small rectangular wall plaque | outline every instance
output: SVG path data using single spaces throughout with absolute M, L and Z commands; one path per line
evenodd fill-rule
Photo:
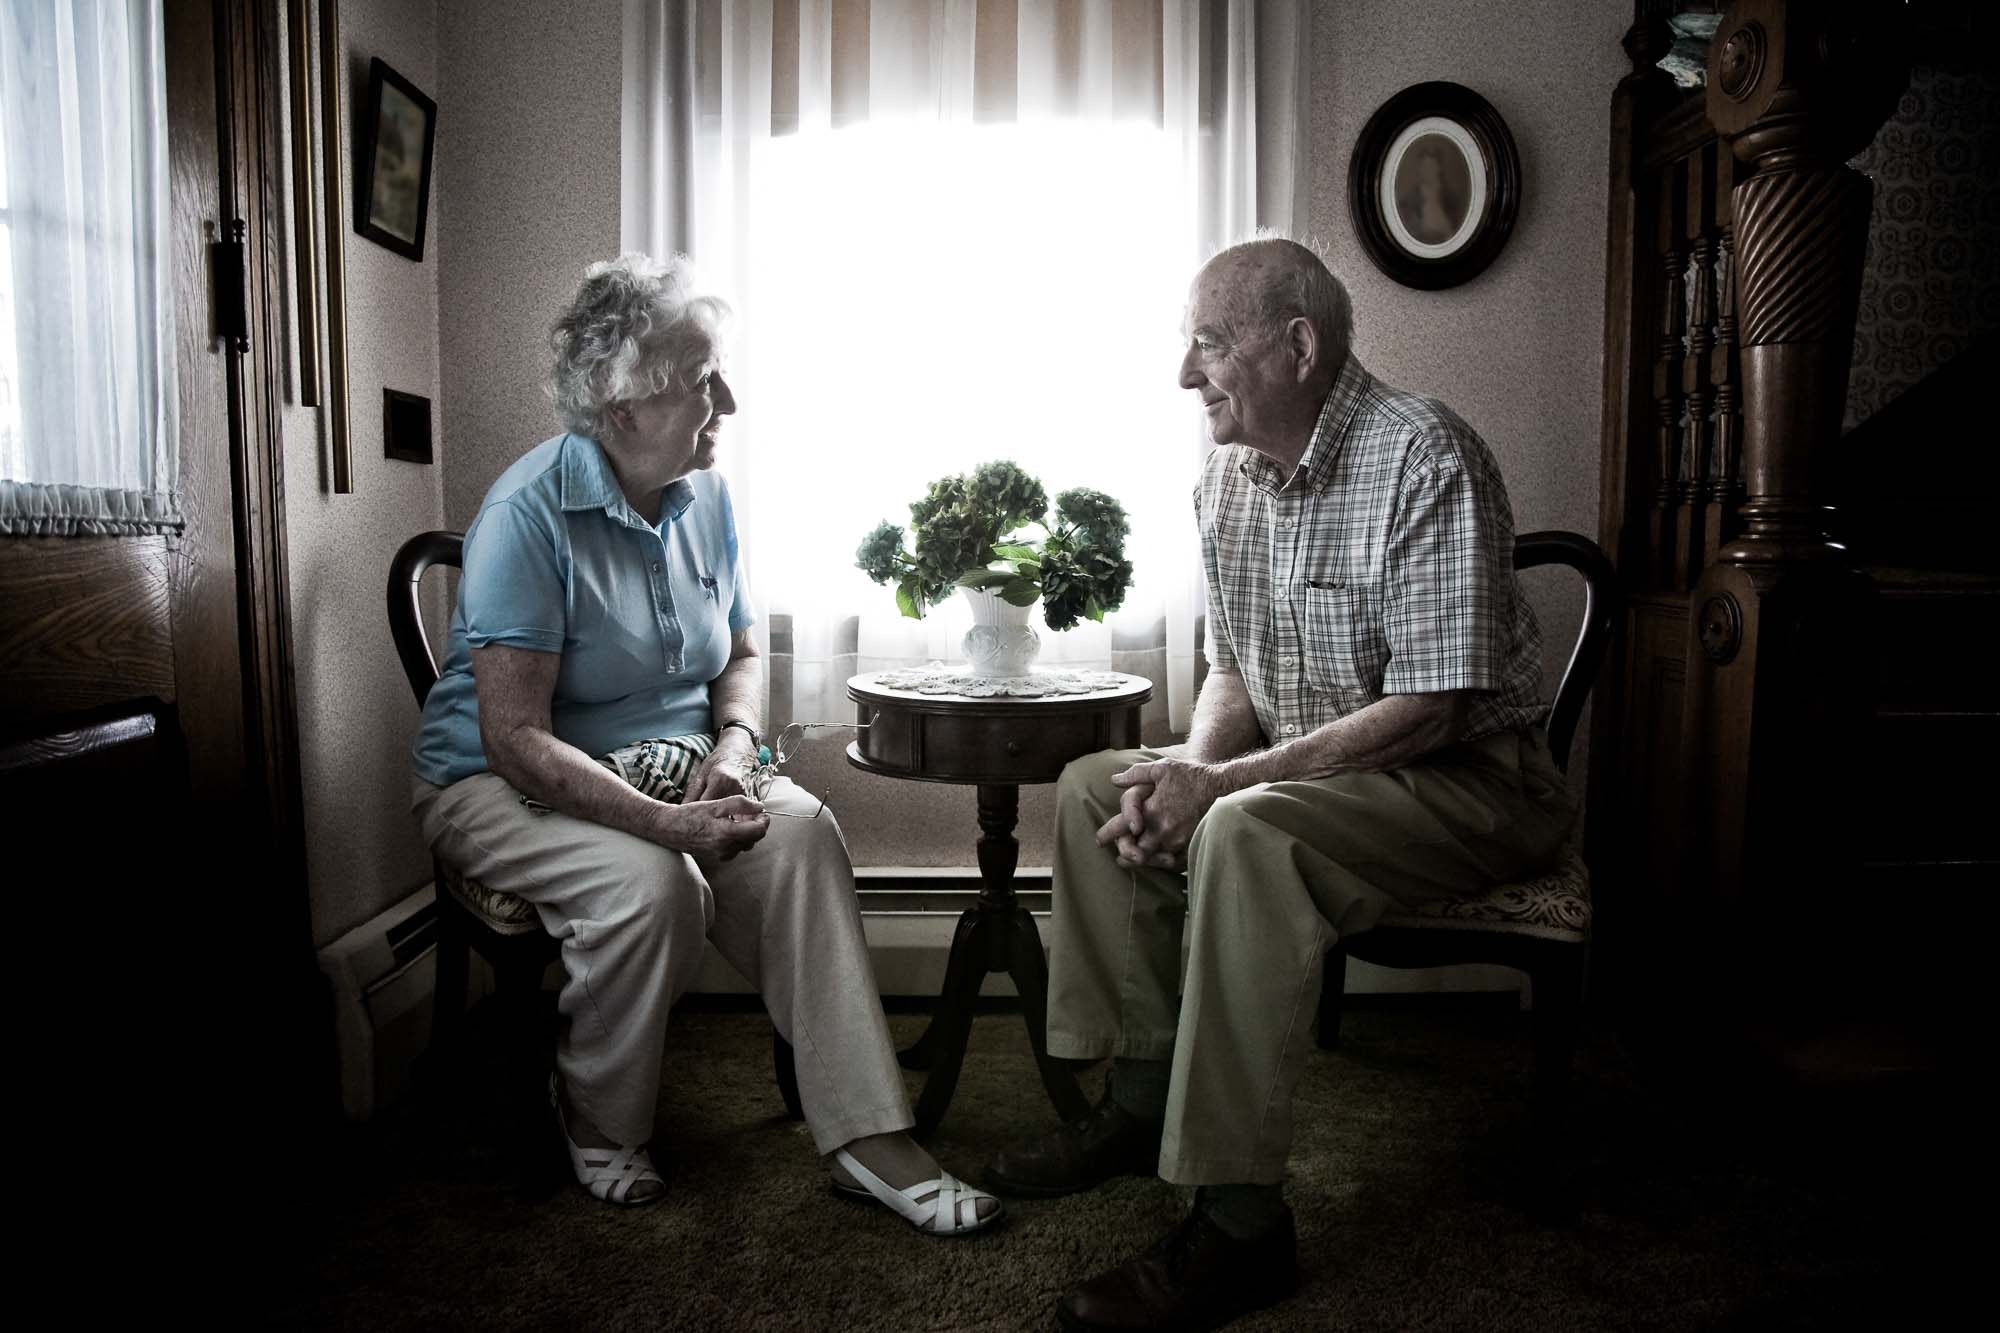
M 425 397 L 384 388 L 384 451 L 387 458 L 430 465 L 433 461 L 431 433 L 431 401 Z

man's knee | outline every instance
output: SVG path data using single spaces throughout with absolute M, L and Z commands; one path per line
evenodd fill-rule
M 1262 789 L 1232 791 L 1217 799 L 1198 823 L 1190 840 L 1189 855 L 1191 862 L 1207 845 L 1235 845 L 1243 838 L 1260 838 L 1272 836 L 1274 831 L 1269 817 L 1269 792 Z
M 1115 806 L 1123 791 L 1111 782 L 1111 777 L 1141 760 L 1141 753 L 1135 750 L 1106 750 L 1080 757 L 1066 765 L 1057 783 L 1058 806 L 1082 803 L 1092 807 Z
M 1278 800 L 1267 788 L 1232 792 L 1218 799 L 1198 823 L 1186 851 L 1190 910 L 1195 911 L 1202 900 L 1214 896 L 1200 892 L 1207 883 L 1220 877 L 1236 877 L 1246 872 L 1246 867 L 1263 862 L 1274 854 L 1281 856 L 1299 840 L 1284 825 L 1283 812 L 1273 803 Z

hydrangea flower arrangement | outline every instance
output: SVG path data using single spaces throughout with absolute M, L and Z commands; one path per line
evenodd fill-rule
M 1050 630 L 1068 630 L 1084 617 L 1099 621 L 1121 605 L 1134 571 L 1123 550 L 1130 524 L 1120 503 L 1102 492 L 1080 487 L 1057 494 L 1052 516 L 1044 486 L 1012 461 L 984 463 L 969 475 L 944 476 L 931 484 L 925 496 L 911 505 L 909 529 L 884 521 L 868 534 L 857 551 L 856 566 L 878 584 L 895 584 L 897 605 L 905 616 L 919 619 L 958 587 L 989 590 L 1014 606 L 1028 606 L 1040 598 Z M 1038 538 L 1019 531 L 1030 523 L 1042 530 Z

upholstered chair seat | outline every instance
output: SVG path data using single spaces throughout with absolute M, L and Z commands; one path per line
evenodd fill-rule
M 1565 850 L 1562 860 L 1551 871 L 1527 880 L 1496 885 L 1476 895 L 1435 901 L 1416 911 L 1384 914 L 1378 926 L 1414 929 L 1446 929 L 1514 934 L 1528 938 L 1582 944 L 1588 936 L 1591 918 L 1590 881 L 1589 870 L 1573 846 Z

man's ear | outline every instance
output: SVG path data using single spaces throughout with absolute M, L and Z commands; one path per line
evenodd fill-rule
M 1324 353 L 1318 342 L 1317 332 L 1310 320 L 1300 316 L 1289 320 L 1284 337 L 1295 358 L 1295 382 L 1304 384 L 1310 381 Z

